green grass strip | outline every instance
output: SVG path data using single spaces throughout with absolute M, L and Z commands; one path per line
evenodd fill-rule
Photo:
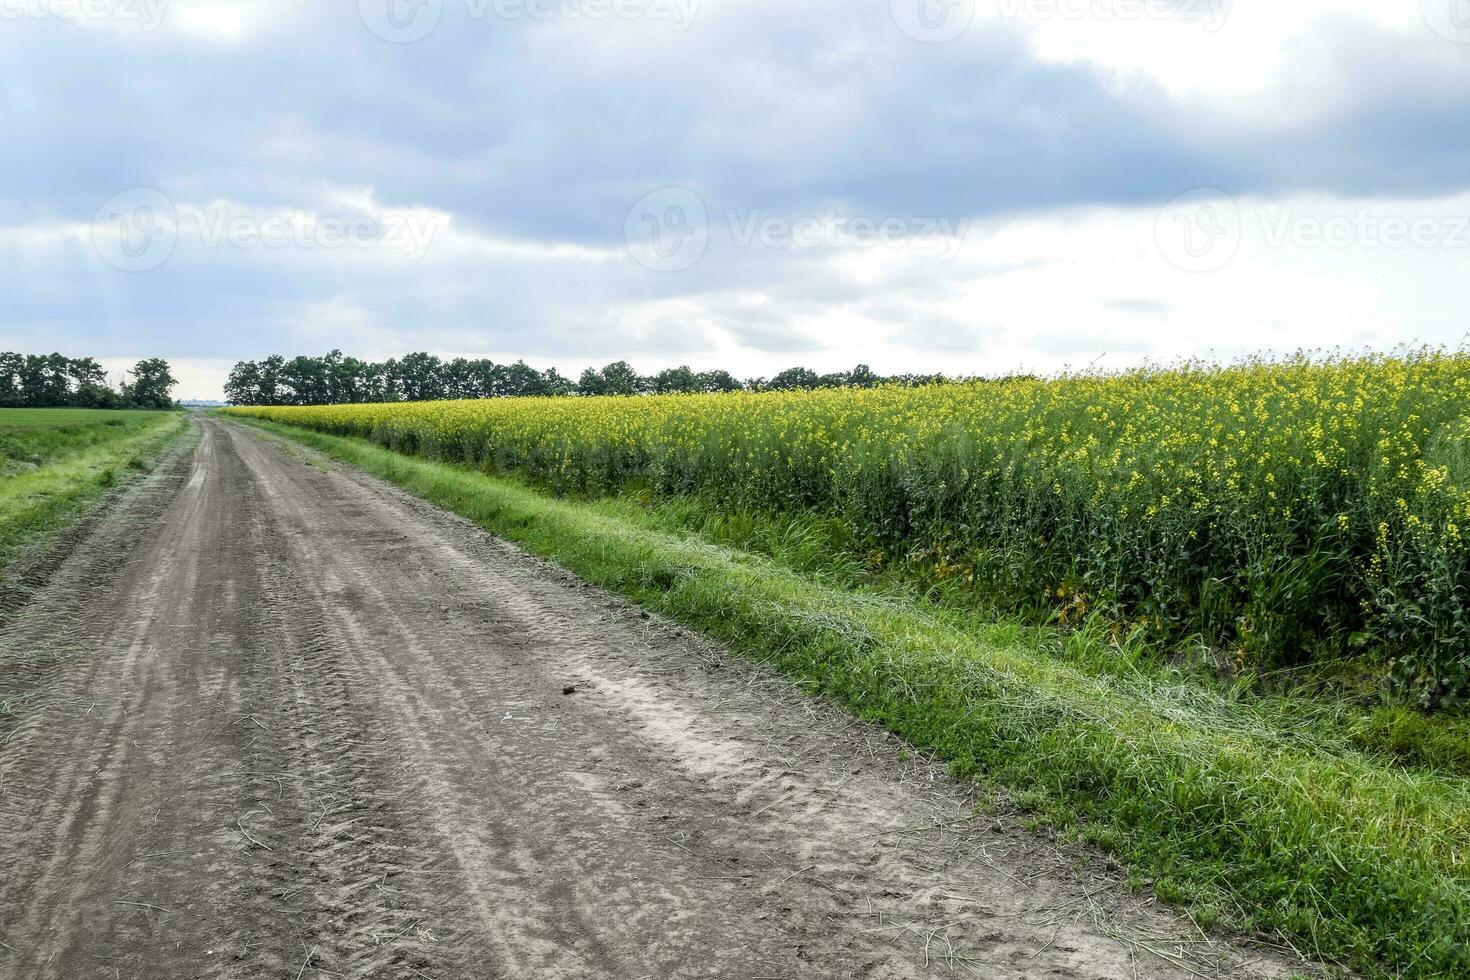
M 622 520 L 586 503 L 551 498 L 516 482 L 389 451 L 371 443 L 236 418 L 364 469 L 564 567 L 785 672 L 950 763 L 955 774 L 1008 790 L 1024 806 L 1119 856 L 1162 895 L 1241 928 L 1279 931 L 1309 955 L 1346 960 L 1375 973 L 1422 977 L 1470 976 L 1470 786 L 1457 776 L 1388 768 L 1363 755 L 1329 753 L 1256 727 L 1219 725 L 1231 706 L 1214 694 L 1168 699 L 1043 655 L 1033 641 L 1001 631 L 965 630 L 913 603 L 854 592 L 813 581 L 760 557 Z
M 187 428 L 187 417 L 181 412 L 131 413 L 120 413 L 130 424 L 116 429 L 98 428 L 92 435 L 102 434 L 103 440 L 74 448 L 62 447 L 35 468 L 0 479 L 0 571 L 24 554 L 36 551 L 80 518 L 111 488 L 123 480 L 129 472 L 147 470 L 155 456 Z

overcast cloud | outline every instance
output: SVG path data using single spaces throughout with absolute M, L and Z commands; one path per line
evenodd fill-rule
M 570 370 L 624 356 L 645 370 L 680 363 L 765 375 L 790 365 L 995 373 L 1304 347 L 1463 343 L 1462 286 L 1470 277 L 1470 14 L 1462 0 L 1272 4 L 1256 0 L 423 0 L 0 0 L 0 133 L 0 348 L 99 356 L 116 365 L 141 356 L 167 356 L 185 382 L 181 397 L 213 397 L 235 359 L 341 349 L 370 358 L 417 350 L 526 359 Z

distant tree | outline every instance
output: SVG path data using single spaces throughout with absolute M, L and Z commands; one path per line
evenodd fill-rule
M 73 370 L 74 388 L 73 399 L 77 401 L 84 400 L 94 400 L 107 397 L 102 393 L 109 393 L 120 398 L 120 393 L 109 384 L 108 372 L 102 365 L 91 358 L 83 358 L 80 367 Z
M 297 356 L 284 364 L 280 376 L 280 383 L 285 390 L 284 397 L 287 403 L 293 405 L 308 405 L 325 404 L 329 402 L 329 389 L 327 375 L 327 366 L 324 359 L 304 356 Z
M 584 396 L 598 396 L 607 394 L 605 381 L 601 372 L 589 367 L 583 371 L 577 384 L 577 392 Z
M 153 408 L 170 407 L 172 402 L 168 392 L 175 384 L 166 361 L 154 358 L 138 362 L 134 380 L 130 382 L 125 379 L 121 391 L 109 386 L 105 368 L 93 357 L 70 358 L 59 353 L 43 355 L 0 352 L 0 407 L 71 407 L 105 409 L 130 407 Z
M 742 384 L 726 370 L 713 370 L 700 373 L 697 377 L 698 390 L 711 393 L 731 392 L 742 390 Z
M 466 397 L 479 398 L 488 398 L 497 396 L 501 371 L 498 365 L 487 359 L 476 359 L 469 362 L 467 389 L 473 393 Z
M 643 381 L 633 368 L 625 361 L 618 361 L 605 366 L 601 372 L 606 388 L 605 394 L 627 396 L 639 394 L 644 388 Z
M 271 405 L 282 404 L 282 377 L 286 361 L 281 355 L 271 355 L 260 362 L 258 388 L 260 400 L 258 404 Z
M 100 388 L 106 385 L 106 372 L 102 365 L 93 358 L 89 357 L 70 359 L 66 366 L 66 372 L 75 390 L 79 391 L 88 388 Z
M 780 373 L 765 383 L 765 389 L 774 391 L 804 389 L 811 389 L 818 386 L 819 379 L 815 372 L 809 369 L 801 367 L 793 367 Z
M 140 408 L 163 409 L 174 407 L 170 391 L 179 383 L 172 376 L 168 362 L 157 357 L 138 361 L 132 370 L 132 380 L 124 387 L 124 394 L 128 401 Z
M 550 396 L 566 396 L 575 392 L 575 383 L 563 376 L 553 367 L 545 370 L 542 374 L 543 394 Z
M 358 403 L 365 400 L 366 374 L 366 364 L 354 357 L 342 357 L 338 351 L 332 351 L 338 357 L 328 362 L 327 379 L 330 402 L 334 404 Z
M 661 371 L 652 378 L 650 389 L 655 393 L 691 393 L 701 390 L 699 377 L 686 365 Z
M 886 383 L 896 384 L 908 387 L 918 387 L 946 383 L 954 379 L 941 374 L 903 374 L 884 379 Z
M 69 404 L 80 408 L 108 409 L 122 407 L 124 403 L 123 395 L 108 386 L 105 369 L 91 357 L 71 361 L 70 374 L 74 386 L 69 398 Z
M 224 386 L 225 401 L 233 405 L 254 405 L 267 404 L 261 400 L 259 366 L 253 361 L 239 361 L 232 368 Z
M 376 366 L 375 389 L 378 396 L 374 401 L 381 402 L 397 402 L 405 400 L 400 383 L 400 373 L 398 360 L 391 358 Z
M 543 375 L 521 360 L 503 369 L 500 385 L 497 392 L 501 397 L 523 397 L 546 394 Z
M 586 369 L 575 384 L 553 368 L 538 372 L 523 361 L 500 365 L 488 359 L 455 358 L 447 362 L 422 351 L 382 362 L 365 362 L 334 349 L 321 357 L 284 358 L 275 354 L 259 362 L 237 362 L 226 385 L 226 397 L 234 404 L 314 404 L 569 395 L 635 395 L 649 393 L 764 391 L 849 387 L 865 388 L 887 383 L 917 385 L 945 380 L 939 375 L 883 377 L 863 363 L 850 370 L 820 375 L 804 367 L 793 367 L 769 379 L 753 378 L 743 384 L 729 372 L 721 369 L 695 373 L 687 366 L 670 367 L 650 376 L 640 376 L 627 361 L 617 361 L 599 369 Z M 54 367 L 47 359 L 6 355 L 10 360 L 0 362 L 0 401 L 89 400 L 78 378 L 101 369 L 69 363 L 72 390 L 54 385 Z
M 46 380 L 48 403 L 55 406 L 65 406 L 71 404 L 72 378 L 71 368 L 73 363 L 70 359 L 59 353 L 53 353 L 45 357 L 44 376 Z
M 467 358 L 459 357 L 441 364 L 439 371 L 440 382 L 438 388 L 444 398 L 458 400 L 473 399 L 479 396 L 471 363 Z
M 638 394 L 644 389 L 644 382 L 626 361 L 619 361 L 609 364 L 600 370 L 588 369 L 584 371 L 578 384 L 578 393 L 584 395 L 611 395 L 626 396 Z
M 442 363 L 438 357 L 424 352 L 414 352 L 398 361 L 393 376 L 397 390 L 405 401 L 430 401 L 445 398 L 445 390 Z
M 69 404 L 70 382 L 68 371 L 68 359 L 57 353 L 49 355 L 25 355 L 19 372 L 22 404 L 29 407 L 59 407 Z
M 25 360 L 23 355 L 13 352 L 0 352 L 0 407 L 19 407 L 24 405 L 24 392 L 23 379 Z

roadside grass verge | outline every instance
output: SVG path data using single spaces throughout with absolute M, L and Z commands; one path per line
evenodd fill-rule
M 1093 670 L 1106 641 L 1086 628 L 1061 640 L 1074 650 L 1046 650 L 1050 633 L 1012 623 L 987 624 L 892 595 L 860 591 L 782 566 L 772 559 L 639 522 L 625 502 L 584 503 L 549 497 L 513 480 L 392 452 L 373 444 L 249 419 L 230 419 L 295 441 L 388 481 L 762 662 L 948 761 L 955 774 L 999 790 L 1041 819 L 1118 856 L 1163 899 L 1187 905 L 1199 920 L 1285 936 L 1306 956 L 1347 962 L 1374 974 L 1425 977 L 1470 976 L 1470 783 L 1451 772 L 1394 766 L 1312 726 L 1295 731 L 1288 715 L 1144 669 Z
M 57 535 L 81 518 L 110 488 L 124 481 L 130 474 L 147 470 L 158 453 L 188 426 L 184 413 L 166 412 L 20 409 L 0 411 L 0 573 L 21 557 L 44 549 Z
M 777 564 L 836 588 L 869 592 L 910 601 L 961 630 L 992 630 L 1005 624 L 1034 648 L 1092 674 L 1120 676 L 1134 686 L 1145 683 L 1163 691 L 1185 693 L 1192 687 L 1204 687 L 1230 708 L 1230 725 L 1249 713 L 1259 723 L 1336 751 L 1354 750 L 1371 754 L 1385 766 L 1417 767 L 1470 777 L 1470 716 L 1446 712 L 1426 713 L 1410 707 L 1380 671 L 1360 660 L 1310 663 L 1295 668 L 1261 672 L 1200 640 L 1163 648 L 1141 633 L 1120 630 L 1118 624 L 1096 611 L 1077 619 L 1059 615 L 1054 604 L 1025 611 L 1008 610 L 986 600 L 984 591 L 961 577 L 934 572 L 932 554 L 874 561 L 860 534 L 839 518 L 817 512 L 778 512 L 736 507 L 708 493 L 665 498 L 644 487 L 589 501 L 598 511 L 655 530 L 668 531 L 769 557 Z

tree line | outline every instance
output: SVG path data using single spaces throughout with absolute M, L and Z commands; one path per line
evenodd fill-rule
M 109 385 L 105 369 L 92 357 L 70 358 L 60 354 L 34 355 L 0 351 L 0 407 L 13 408 L 67 407 L 113 409 L 164 409 L 174 407 L 170 392 L 177 384 L 165 359 L 153 358 L 138 361 L 117 386 Z
M 321 357 L 301 356 L 287 359 L 277 354 L 258 361 L 240 361 L 233 367 L 225 387 L 226 400 L 235 405 L 308 405 L 473 399 L 504 397 L 622 395 L 792 390 L 834 387 L 870 387 L 886 383 L 926 384 L 944 380 L 940 375 L 879 376 L 862 364 L 850 371 L 822 374 L 797 366 L 771 377 L 739 380 L 726 370 L 697 372 L 684 365 L 643 376 L 624 360 L 597 369 L 587 368 L 575 382 L 552 368 L 540 372 L 521 361 L 506 365 L 486 359 L 443 359 L 423 351 L 381 362 L 363 361 L 334 350 Z

